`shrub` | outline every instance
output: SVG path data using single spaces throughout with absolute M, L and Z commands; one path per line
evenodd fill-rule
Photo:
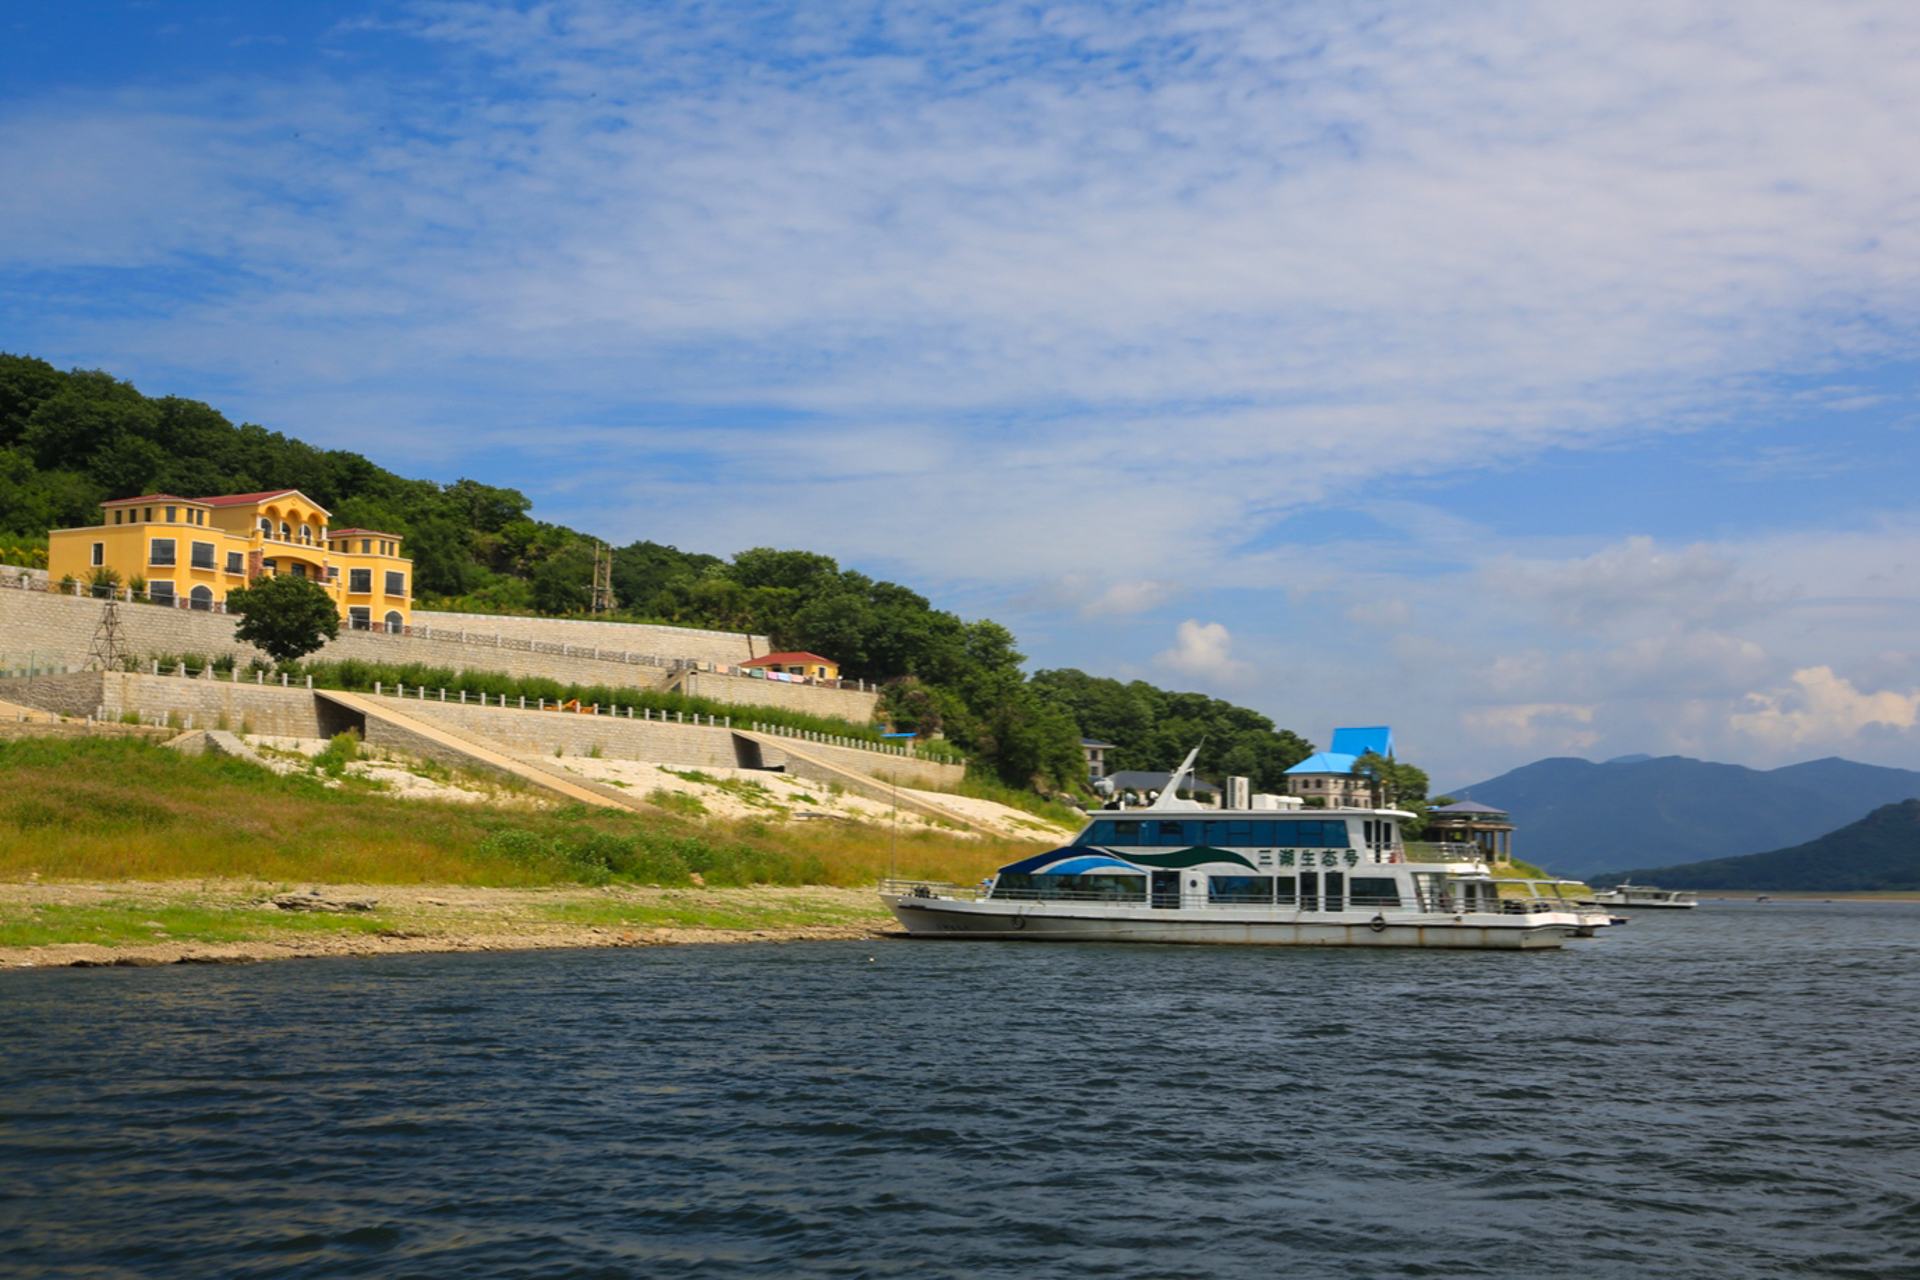
M 316 767 L 331 777 L 337 778 L 343 775 L 347 765 L 360 758 L 360 738 L 356 731 L 348 730 L 334 736 L 323 750 L 315 756 L 313 762 Z

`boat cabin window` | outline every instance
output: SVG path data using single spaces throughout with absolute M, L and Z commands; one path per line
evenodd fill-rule
M 1097 846 L 1246 848 L 1250 847 L 1349 848 L 1348 828 L 1345 820 L 1225 820 L 1097 819 L 1076 839 L 1076 844 Z
M 1273 877 L 1216 875 L 1209 877 L 1208 902 L 1214 904 L 1250 904 L 1269 905 L 1273 897 Z
M 1144 902 L 1146 898 L 1146 879 L 1144 875 L 1106 873 L 1074 874 L 1038 874 L 1002 872 L 997 878 L 991 896 L 998 899 L 1108 901 Z
M 1350 904 L 1355 907 L 1396 907 L 1400 905 L 1396 881 L 1390 877 L 1357 877 L 1350 878 L 1348 890 Z

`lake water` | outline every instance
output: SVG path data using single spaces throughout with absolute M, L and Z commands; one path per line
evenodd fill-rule
M 1603 939 L 1536 954 L 882 942 L 344 959 L 242 967 L 12 972 L 0 979 L 0 1273 L 8 1276 L 1071 1277 L 1920 1277 L 1920 905 L 1708 903 L 1693 913 L 1644 913 Z

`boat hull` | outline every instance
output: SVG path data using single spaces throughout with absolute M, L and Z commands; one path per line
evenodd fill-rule
M 1401 912 L 1327 914 L 1316 919 L 1311 913 L 1283 911 L 1260 912 L 1159 910 L 1148 908 L 1097 908 L 1038 902 L 973 901 L 883 894 L 882 899 L 911 936 L 917 939 L 1373 947 L 1518 950 L 1556 948 L 1580 930 L 1583 922 L 1568 914 L 1513 916 L 1503 914 L 1417 915 Z

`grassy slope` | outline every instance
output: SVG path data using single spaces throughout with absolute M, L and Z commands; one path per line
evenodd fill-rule
M 900 833 L 854 824 L 709 823 L 585 808 L 512 808 L 402 801 L 358 784 L 330 788 L 315 776 L 283 776 L 220 757 L 188 758 L 140 740 L 22 740 L 0 744 L 0 879 L 163 880 L 215 877 L 302 883 L 524 885 L 621 880 L 619 849 L 667 850 L 667 874 L 646 874 L 647 881 L 672 883 L 681 864 L 714 882 L 868 884 L 896 862 L 901 876 L 969 881 L 1032 849 L 1029 845 L 967 839 L 927 830 Z M 613 850 L 612 873 L 593 850 Z

